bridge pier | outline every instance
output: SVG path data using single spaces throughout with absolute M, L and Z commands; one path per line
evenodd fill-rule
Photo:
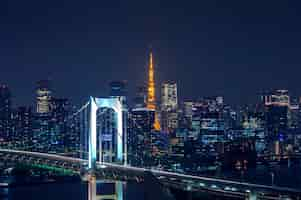
M 88 179 L 89 179 L 88 182 L 88 200 L 96 200 L 96 191 L 97 193 L 96 186 L 96 177 L 94 176 L 89 176 Z
M 246 197 L 246 200 L 257 200 L 258 198 L 257 197 L 257 193 L 255 192 L 251 192 L 247 194 L 249 195 Z

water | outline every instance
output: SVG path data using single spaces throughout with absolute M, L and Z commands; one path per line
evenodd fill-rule
M 256 169 L 250 169 L 246 171 L 241 171 L 223 172 L 219 177 L 233 180 L 259 184 L 266 185 L 272 185 L 276 186 L 292 188 L 299 189 L 301 188 L 301 165 L 292 165 L 289 169 L 287 166 L 283 165 L 276 165 L 271 167 L 263 166 L 259 166 L 258 165 Z
M 8 194 L 5 198 L 0 196 L 0 199 L 11 200 L 71 200 L 95 200 L 90 198 L 89 197 L 89 190 L 88 183 L 81 183 L 55 183 L 38 185 L 24 186 L 20 186 L 9 189 Z M 123 194 L 123 198 L 117 199 L 128 200 L 145 200 L 152 199 L 151 195 L 147 196 L 145 189 L 142 184 L 128 183 L 124 185 Z M 110 186 L 104 190 L 109 191 Z M 99 193 L 105 193 L 104 191 Z
M 98 194 L 114 193 L 116 190 L 115 183 L 103 185 L 99 184 L 92 190 L 87 182 L 71 182 L 51 183 L 36 185 L 27 185 L 17 186 L 9 189 L 8 194 L 6 197 L 0 195 L 0 199 L 11 200 L 61 200 L 91 200 L 91 191 Z M 234 180 L 271 185 L 274 181 L 274 185 L 299 189 L 301 188 L 301 165 L 295 165 L 290 168 L 283 166 L 274 166 L 273 168 L 260 166 L 255 169 L 251 169 L 243 173 L 233 171 L 233 172 L 222 173 L 224 174 L 218 176 L 222 178 L 230 178 Z M 185 199 L 176 197 L 172 198 L 167 198 L 167 192 L 162 189 L 162 187 L 152 179 L 142 183 L 122 183 L 122 197 L 117 200 L 149 200 L 154 199 L 158 200 L 162 199 L 166 200 L 167 199 Z M 206 198 L 206 197 L 201 200 L 210 199 L 217 199 L 215 198 Z M 273 181 L 272 179 L 271 172 L 273 172 L 274 176 Z

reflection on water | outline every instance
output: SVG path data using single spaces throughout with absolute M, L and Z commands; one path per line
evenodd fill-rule
M 94 179 L 90 179 L 89 182 L 74 181 L 70 181 L 42 184 L 20 185 L 12 187 L 8 189 L 0 189 L 0 199 L 11 200 L 54 200 L 102 200 L 106 199 L 123 200 L 159 200 L 174 199 L 181 200 L 187 198 L 186 194 L 179 191 L 170 191 L 174 198 L 169 198 L 165 196 L 169 194 L 154 177 L 146 175 L 144 183 L 124 182 L 112 182 Z M 279 166 L 280 167 L 268 168 L 257 168 L 246 172 L 242 178 L 240 174 L 224 174 L 225 177 L 238 180 L 245 180 L 249 182 L 262 183 L 269 185 L 272 181 L 270 176 L 270 172 L 274 172 L 275 185 L 300 188 L 301 185 L 300 166 L 292 166 L 290 169 Z M 225 199 L 209 196 L 209 194 L 204 194 L 200 199 Z
M 105 181 L 91 180 L 88 182 L 78 182 L 74 183 L 70 182 L 62 183 L 56 183 L 36 185 L 25 185 L 8 188 L 0 188 L 0 199 L 3 200 L 46 200 L 50 199 L 61 200 L 103 200 L 107 199 L 118 200 L 144 200 L 143 195 L 139 195 L 139 192 L 134 192 L 142 186 L 134 184 L 129 184 L 122 182 L 111 182 Z M 127 190 L 127 192 L 124 191 Z
M 149 186 L 142 183 L 126 182 L 112 182 L 97 180 L 93 180 L 88 182 L 62 182 L 42 184 L 25 185 L 21 185 L 9 188 L 5 195 L 0 195 L 0 200 L 69 200 L 103 200 L 107 199 L 122 200 L 168 200 L 168 198 L 165 198 L 163 193 L 159 191 L 154 192 L 153 190 L 154 186 L 151 182 Z

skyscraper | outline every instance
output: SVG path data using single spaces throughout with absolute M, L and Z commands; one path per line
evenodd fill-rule
M 51 140 L 56 142 L 52 145 L 52 149 L 58 152 L 62 151 L 67 152 L 71 151 L 70 150 L 70 146 L 72 148 L 73 144 L 71 144 L 70 140 L 72 140 L 71 137 L 67 121 L 68 121 L 68 117 L 70 113 L 70 103 L 68 99 L 64 98 L 52 98 L 51 101 L 51 120 L 53 125 L 53 129 L 51 137 L 52 137 Z
M 37 107 L 36 111 L 41 114 L 50 112 L 51 104 L 51 93 L 52 93 L 50 89 L 50 84 L 49 80 L 40 80 L 42 81 L 38 81 L 37 86 L 36 95 L 37 93 Z
M 290 97 L 287 90 L 276 90 L 269 93 L 262 95 L 262 100 L 264 104 L 265 110 L 266 125 L 270 136 L 272 136 L 272 135 L 277 137 L 279 131 L 282 130 L 287 129 L 290 125 Z
M 178 106 L 177 86 L 178 85 L 174 82 L 168 81 L 163 83 L 162 82 L 161 93 L 161 110 L 167 111 L 176 110 L 177 110 Z
M 151 135 L 151 131 L 153 130 L 153 126 L 155 118 L 155 113 L 153 109 L 143 108 L 136 108 L 131 110 L 129 124 L 130 129 L 129 134 L 129 159 L 132 165 L 139 166 L 143 166 L 148 165 L 151 161 L 152 146 Z
M 31 150 L 33 135 L 32 127 L 33 121 L 33 117 L 32 108 L 30 107 L 24 106 L 20 106 L 22 107 L 18 107 L 15 111 L 14 118 L 14 134 L 16 138 L 15 140 L 18 141 L 19 146 L 17 146 L 23 149 L 30 150 Z
M 146 107 L 147 99 L 147 87 L 145 86 L 139 86 L 137 89 L 136 95 L 135 96 L 133 100 L 134 106 L 134 108 L 142 108 Z
M 273 105 L 276 106 L 289 106 L 290 104 L 290 97 L 288 93 L 288 90 L 277 90 L 270 92 L 266 93 L 261 96 L 263 102 L 265 106 Z
M 175 82 L 167 81 L 169 82 L 164 82 L 161 87 L 161 126 L 163 131 L 168 132 L 169 132 L 176 129 L 178 125 L 178 104 L 177 89 L 177 85 Z
M 124 101 L 127 93 L 126 88 L 127 83 L 125 82 L 127 81 L 112 81 L 110 84 L 110 96 L 113 97 L 119 97 L 123 98 L 122 101 L 124 98 Z
M 147 108 L 150 109 L 154 110 L 156 112 L 156 103 L 155 86 L 154 71 L 153 56 L 151 51 L 150 53 L 149 63 L 148 80 L 148 89 L 147 104 Z M 161 129 L 158 117 L 158 113 L 156 113 L 155 120 L 154 125 L 154 129 L 159 130 Z
M 11 94 L 9 89 L 7 85 L 0 85 L 0 139 L 8 139 L 9 136 L 11 132 Z

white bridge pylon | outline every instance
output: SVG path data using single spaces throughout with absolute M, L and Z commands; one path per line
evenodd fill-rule
M 89 139 L 89 169 L 95 169 L 96 165 L 97 151 L 97 110 L 100 108 L 110 108 L 114 110 L 116 114 L 117 128 L 117 161 L 121 163 L 123 162 L 123 116 L 122 112 L 123 110 L 121 101 L 117 98 L 112 97 L 108 98 L 100 98 L 90 97 L 90 102 L 89 100 L 90 106 Z M 102 162 L 102 156 L 100 156 L 99 161 L 100 162 Z M 102 149 L 100 149 L 100 152 L 102 152 Z M 101 142 L 103 141 L 98 141 Z

